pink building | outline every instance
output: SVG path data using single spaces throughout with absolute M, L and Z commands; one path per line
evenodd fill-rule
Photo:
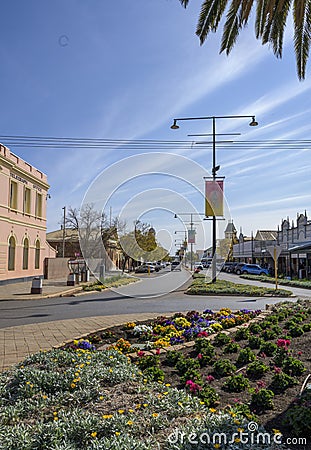
M 0 144 L 0 284 L 14 280 L 20 281 L 37 276 L 43 276 L 44 268 L 44 258 L 49 257 L 55 257 L 55 251 L 46 241 L 46 202 L 49 188 L 46 175 L 14 154 L 6 147 Z

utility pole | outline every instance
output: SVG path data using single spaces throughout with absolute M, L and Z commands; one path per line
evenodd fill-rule
M 65 206 L 62 208 L 64 212 L 63 213 L 63 229 L 62 246 L 62 256 L 64 259 L 65 255 L 65 245 L 66 227 L 66 206 Z

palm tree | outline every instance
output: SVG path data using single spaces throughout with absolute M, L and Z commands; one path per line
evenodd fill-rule
M 223 30 L 220 52 L 225 51 L 228 56 L 235 43 L 241 29 L 246 26 L 252 9 L 256 7 L 255 30 L 256 38 L 261 40 L 263 44 L 271 44 L 274 53 L 278 59 L 282 57 L 283 42 L 284 32 L 289 13 L 292 9 L 293 16 L 294 32 L 294 45 L 296 57 L 297 71 L 299 80 L 305 79 L 305 71 L 309 53 L 309 48 L 311 36 L 311 0 L 231 0 L 229 6 L 229 0 L 204 0 L 202 4 L 196 31 L 202 45 L 210 32 L 216 32 L 223 14 L 227 11 L 225 24 Z M 182 5 L 186 8 L 190 0 L 179 0 Z

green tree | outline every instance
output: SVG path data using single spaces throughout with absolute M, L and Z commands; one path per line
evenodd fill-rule
M 240 30 L 245 27 L 248 23 L 252 9 L 256 9 L 255 24 L 255 32 L 256 38 L 261 40 L 262 44 L 271 44 L 273 51 L 277 58 L 282 58 L 283 40 L 285 28 L 291 10 L 293 17 L 294 35 L 293 39 L 296 58 L 297 72 L 299 80 L 305 79 L 305 69 L 309 54 L 309 50 L 311 35 L 311 0 L 204 0 L 202 4 L 196 31 L 202 45 L 210 32 L 216 32 L 218 28 L 223 15 L 226 11 L 226 19 L 223 30 L 220 53 L 224 51 L 229 54 L 237 40 Z M 186 8 L 190 0 L 179 0 L 182 5 Z
M 123 271 L 130 258 L 134 261 L 154 261 L 161 260 L 167 257 L 168 251 L 163 248 L 156 240 L 154 229 L 149 224 L 136 221 L 134 224 L 134 230 L 130 232 L 127 232 L 120 237 L 120 244 L 123 255 Z

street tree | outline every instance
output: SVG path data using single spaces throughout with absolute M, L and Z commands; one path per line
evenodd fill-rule
M 86 204 L 80 209 L 69 207 L 67 211 L 65 223 L 66 227 L 77 231 L 79 236 L 79 241 L 82 254 L 93 273 L 100 273 L 100 266 L 105 267 L 110 267 L 112 258 L 111 251 L 112 247 L 117 248 L 118 244 L 118 232 L 125 227 L 117 218 L 110 218 L 103 212 L 96 210 L 93 204 Z
M 130 258 L 133 262 L 140 261 L 151 261 L 162 260 L 167 256 L 168 252 L 157 242 L 154 229 L 152 228 L 150 224 L 142 222 L 138 220 L 134 224 L 134 228 L 132 231 L 124 233 L 120 238 L 119 242 L 123 253 L 123 271 L 125 268 L 126 264 L 129 264 Z
M 299 80 L 305 79 L 305 74 L 306 66 L 309 55 L 309 50 L 311 35 L 311 0 L 204 0 L 202 4 L 196 29 L 196 33 L 200 40 L 201 45 L 203 44 L 210 33 L 218 30 L 222 17 L 226 12 L 226 18 L 223 29 L 220 52 L 225 51 L 227 55 L 230 53 L 242 28 L 246 27 L 250 18 L 251 11 L 255 9 L 255 37 L 261 41 L 263 45 L 270 44 L 275 55 L 278 59 L 282 57 L 283 43 L 285 28 L 289 20 L 289 13 L 292 12 L 294 33 L 293 39 L 296 58 L 297 73 Z M 190 0 L 179 0 L 182 5 L 186 8 Z

